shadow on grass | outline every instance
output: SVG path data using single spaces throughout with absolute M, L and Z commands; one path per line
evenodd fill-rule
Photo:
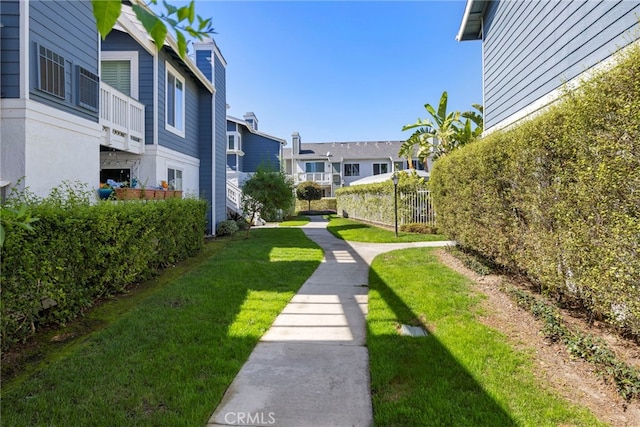
M 370 355 L 373 405 L 376 425 L 393 426 L 415 425 L 514 426 L 518 425 L 504 409 L 495 401 L 437 338 L 427 329 L 428 337 L 408 337 L 394 333 L 379 335 L 373 333 L 369 324 L 367 334 L 367 339 Z M 420 323 L 419 316 L 371 269 L 370 276 L 370 286 L 377 291 L 393 313 L 397 322 L 416 325 Z
M 236 239 L 209 259 L 191 269 L 109 321 L 108 325 L 89 336 L 79 337 L 47 359 L 46 364 L 25 377 L 20 377 L 2 387 L 2 425 L 67 425 L 118 426 L 141 425 L 203 425 L 265 331 L 290 298 L 319 265 L 318 246 L 305 238 L 302 229 L 266 229 L 252 231 L 250 239 Z

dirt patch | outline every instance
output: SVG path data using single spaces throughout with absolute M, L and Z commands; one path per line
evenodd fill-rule
M 509 279 L 503 276 L 490 275 L 481 276 L 464 266 L 462 262 L 445 250 L 438 250 L 436 254 L 441 262 L 475 282 L 475 289 L 488 297 L 483 303 L 483 314 L 480 320 L 486 325 L 499 331 L 508 337 L 515 347 L 534 356 L 535 375 L 546 383 L 560 395 L 572 403 L 589 408 L 600 420 L 614 426 L 640 426 L 640 402 L 634 401 L 627 403 L 616 392 L 615 385 L 596 373 L 594 366 L 584 361 L 572 358 L 563 344 L 549 342 L 540 332 L 543 325 L 528 312 L 520 308 L 504 293 L 500 290 L 500 285 Z M 640 367 L 640 347 L 636 344 L 620 338 L 608 332 L 597 324 L 591 325 L 581 319 L 573 318 L 563 313 L 565 320 L 574 328 L 579 328 L 593 335 L 601 337 L 620 358 L 633 366 Z

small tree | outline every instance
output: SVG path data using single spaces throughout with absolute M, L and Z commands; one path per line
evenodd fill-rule
M 247 219 L 249 226 L 247 229 L 247 237 L 248 239 L 251 226 L 254 222 L 258 214 L 262 216 L 276 216 L 278 211 L 283 211 L 289 209 L 293 203 L 292 190 L 292 184 L 283 172 L 271 169 L 266 166 L 259 166 L 255 174 L 248 180 L 244 184 L 242 188 L 243 192 L 242 197 L 242 207 Z
M 313 181 L 306 181 L 299 184 L 296 189 L 296 196 L 298 200 L 304 200 L 308 201 L 308 210 L 310 210 L 311 201 L 316 200 L 320 200 L 322 197 L 322 189 L 319 184 Z

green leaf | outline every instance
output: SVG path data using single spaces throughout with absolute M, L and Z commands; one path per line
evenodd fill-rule
M 104 40 L 116 23 L 121 13 L 121 0 L 92 0 L 93 13 L 96 20 L 96 26 L 103 40 Z
M 5 231 L 3 226 L 0 222 L 0 248 L 4 246 L 3 245 L 5 240 Z
M 191 0 L 191 2 L 189 6 L 189 23 L 193 23 L 195 19 L 196 14 L 195 13 L 195 0 Z
M 179 55 L 183 58 L 186 56 L 187 44 L 186 38 L 185 37 L 182 32 L 178 31 L 176 31 Z
M 438 110 L 438 116 L 441 117 L 445 117 L 446 115 L 447 103 L 448 99 L 448 95 L 446 91 L 445 90 L 442 94 L 439 105 Z
M 190 13 L 189 8 L 188 6 L 183 6 L 177 10 L 177 15 L 179 23 L 180 22 L 186 19 L 188 19 Z
M 163 1 L 164 6 L 167 11 L 168 14 L 171 15 L 177 12 L 177 7 L 173 6 L 174 5 L 168 3 L 165 1 Z
M 163 22 L 156 16 L 149 12 L 145 8 L 133 3 L 132 7 L 137 17 L 151 36 L 158 50 L 162 50 L 167 33 L 167 29 Z

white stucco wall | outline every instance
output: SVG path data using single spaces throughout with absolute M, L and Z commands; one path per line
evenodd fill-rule
M 162 180 L 168 180 L 167 173 L 168 168 L 182 170 L 183 186 L 183 195 L 192 195 L 199 196 L 199 169 L 200 163 L 199 159 L 159 146 L 147 145 L 140 164 L 140 182 L 143 183 L 148 176 L 148 186 L 158 186 Z
M 86 184 L 93 188 L 97 188 L 99 181 L 99 146 L 101 134 L 101 127 L 95 123 L 33 101 L 6 99 L 2 101 L 0 114 L 2 124 L 0 132 L 2 179 L 14 183 L 24 176 L 23 185 L 39 196 L 47 196 L 53 187 L 59 186 L 63 181 L 78 181 Z

